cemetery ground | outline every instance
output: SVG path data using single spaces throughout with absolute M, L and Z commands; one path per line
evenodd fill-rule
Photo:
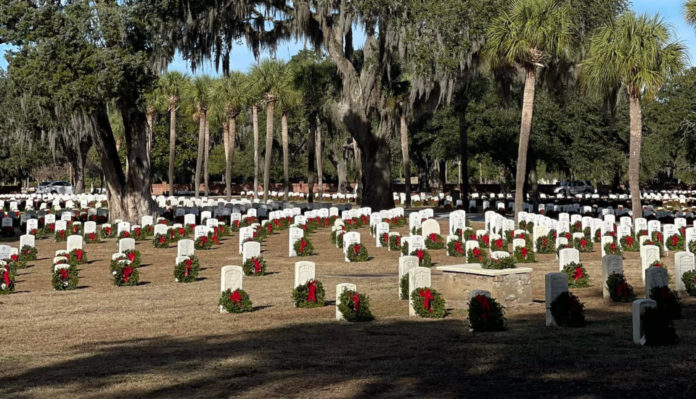
M 85 245 L 90 264 L 80 267 L 80 289 L 58 293 L 51 288 L 51 256 L 66 243 L 38 240 L 39 260 L 17 275 L 17 293 L 0 298 L 3 313 L 0 340 L 0 397 L 200 397 L 379 397 L 530 397 L 549 396 L 596 397 L 657 396 L 694 397 L 696 362 L 696 298 L 684 298 L 684 319 L 675 322 L 681 342 L 672 347 L 638 347 L 631 340 L 631 304 L 603 305 L 601 289 L 601 264 L 599 250 L 580 256 L 593 281 L 590 288 L 572 290 L 585 303 L 588 326 L 574 330 L 544 326 L 544 273 L 559 271 L 555 255 L 540 255 L 532 266 L 534 304 L 507 308 L 508 331 L 493 333 L 470 333 L 464 308 L 451 309 L 444 321 L 408 318 L 408 303 L 397 299 L 398 254 L 376 246 L 367 226 L 358 230 L 373 259 L 364 263 L 345 263 L 341 250 L 331 245 L 328 229 L 321 229 L 310 236 L 318 254 L 307 258 L 287 258 L 288 230 L 271 235 L 263 244 L 262 256 L 268 261 L 269 276 L 244 278 L 244 288 L 250 296 L 256 311 L 242 314 L 220 314 L 218 309 L 220 266 L 241 263 L 236 232 L 210 251 L 196 251 L 202 266 L 199 282 L 184 284 L 174 282 L 172 271 L 177 246 L 156 250 L 150 241 L 138 242 L 137 249 L 142 253 L 141 284 L 136 287 L 115 287 L 108 272 L 110 255 L 117 250 L 117 240 Z M 316 261 L 316 275 L 325 287 L 329 305 L 316 309 L 294 309 L 291 299 L 294 263 L 299 260 Z M 335 284 L 343 282 L 356 283 L 359 291 L 368 295 L 376 321 L 352 324 L 334 321 Z M 639 253 L 627 253 L 624 267 L 626 276 L 638 295 L 643 295 Z M 436 265 L 464 263 L 462 258 L 447 258 L 444 250 L 430 251 Z M 436 290 L 442 275 L 434 267 L 432 285 Z M 673 252 L 663 258 L 672 274 Z M 448 222 L 440 220 L 444 232 Z M 397 230 L 406 235 L 406 227 Z

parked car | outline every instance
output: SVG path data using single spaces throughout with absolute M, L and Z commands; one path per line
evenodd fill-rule
M 52 181 L 48 182 L 44 182 L 40 183 L 37 189 L 37 193 L 42 194 L 73 194 L 73 187 L 70 183 L 63 181 Z
M 554 190 L 554 194 L 562 194 L 566 196 L 571 196 L 579 194 L 591 194 L 595 192 L 595 189 L 589 181 L 573 180 L 575 181 L 560 181 L 557 186 Z

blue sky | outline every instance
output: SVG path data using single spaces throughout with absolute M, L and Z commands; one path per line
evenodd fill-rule
M 658 13 L 671 28 L 676 38 L 684 43 L 688 49 L 689 63 L 696 66 L 696 28 L 689 26 L 683 19 L 683 5 L 686 0 L 632 0 L 632 9 L 639 14 L 646 13 L 651 15 Z M 251 52 L 245 46 L 240 45 L 233 50 L 230 62 L 230 69 L 247 72 L 256 62 Z M 279 45 L 276 54 L 277 58 L 287 60 L 304 47 L 304 42 L 286 42 Z M 193 74 L 187 62 L 178 55 L 170 65 L 168 69 L 181 71 L 189 74 Z M 195 75 L 204 74 L 217 75 L 213 64 L 207 63 L 199 67 L 196 71 Z M 6 62 L 4 57 L 0 57 L 0 68 L 6 68 Z M 0 54 L 4 53 L 7 47 L 0 44 Z M 261 58 L 268 57 L 269 53 L 262 53 Z

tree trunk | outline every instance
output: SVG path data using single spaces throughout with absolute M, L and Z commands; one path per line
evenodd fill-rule
M 410 161 L 409 152 L 408 131 L 408 127 L 406 121 L 405 115 L 401 114 L 400 121 L 400 135 L 401 143 L 402 161 L 402 165 L 404 176 L 404 185 L 406 197 L 406 201 L 405 206 L 410 208 L 411 204 L 411 178 Z
M 174 185 L 174 165 L 176 142 L 176 113 L 177 101 L 170 101 L 169 108 L 170 116 L 169 149 L 169 163 L 168 167 L 169 187 L 169 195 L 173 196 L 175 192 Z
M 639 176 L 640 172 L 641 156 L 642 124 L 642 112 L 640 102 L 640 98 L 629 90 L 630 132 L 630 141 L 629 170 L 628 168 L 630 192 L 632 199 L 632 205 L 633 219 L 642 217 L 642 208 L 640 194 L 640 183 Z
M 203 161 L 204 156 L 205 136 L 205 121 L 206 109 L 202 108 L 199 113 L 199 127 L 198 150 L 196 166 L 194 188 L 195 198 L 199 198 L 199 190 L 201 179 L 201 169 Z
M 526 77 L 525 81 L 519 142 L 515 186 L 515 203 L 514 210 L 515 226 L 519 222 L 518 218 L 519 214 L 523 209 L 525 176 L 526 176 L 527 153 L 531 129 L 535 94 L 536 71 L 533 67 L 526 70 Z
M 264 166 L 264 190 L 263 199 L 264 203 L 268 201 L 268 197 L 270 181 L 270 172 L 272 156 L 273 136 L 273 127 L 274 117 L 275 99 L 270 99 L 267 104 L 266 131 L 265 161 Z
M 80 194 L 84 193 L 85 187 L 85 176 L 86 178 L 85 168 L 87 160 L 87 156 L 89 151 L 92 146 L 92 138 L 88 135 L 84 135 L 80 140 L 78 144 L 78 150 L 75 158 L 73 162 L 71 162 L 73 171 L 74 185 L 74 194 Z
M 468 194 L 469 190 L 468 179 L 468 127 L 466 121 L 466 111 L 468 103 L 468 99 L 464 98 L 461 104 L 461 108 L 458 113 L 459 119 L 460 159 L 460 193 L 463 204 L 468 207 Z
M 391 157 L 388 139 L 381 137 L 373 136 L 373 142 L 361 149 L 362 155 L 364 156 L 363 163 L 362 181 L 363 189 L 360 205 L 370 207 L 374 211 L 378 211 L 386 209 L 390 209 L 394 207 L 393 195 L 391 191 L 391 180 L 390 163 Z M 367 190 L 363 187 L 369 187 Z
M 155 108 L 149 104 L 146 108 L 147 132 L 147 155 L 149 160 L 151 160 L 152 147 L 153 133 L 154 124 Z
M 206 197 L 209 196 L 209 163 L 210 145 L 209 122 L 206 117 L 205 130 L 205 134 L 204 157 L 204 166 L 203 170 L 204 174 L 204 192 Z
M 322 202 L 323 198 L 323 170 L 322 147 L 322 143 L 321 122 L 317 115 L 316 140 L 316 157 L 318 184 L 318 194 L 319 202 Z
M 281 128 L 282 144 L 283 160 L 284 182 L 284 200 L 288 202 L 289 196 L 289 155 L 288 136 L 287 115 L 287 111 L 283 111 L 281 118 Z
M 309 135 L 307 143 L 308 147 L 308 202 L 313 203 L 314 199 L 314 189 L 315 175 L 314 170 L 315 164 L 316 148 L 316 129 L 312 120 L 310 117 Z
M 356 175 L 356 188 L 355 192 L 357 193 L 357 202 L 360 203 L 362 202 L 362 195 L 363 185 L 362 181 L 363 177 L 362 162 L 362 156 L 360 147 L 358 145 L 357 140 L 353 139 L 353 144 L 354 156 Z
M 345 151 L 342 150 L 339 154 L 336 155 L 337 172 L 338 182 L 338 190 L 340 194 L 345 194 L 348 186 L 347 181 L 347 160 L 345 156 Z
M 438 163 L 439 176 L 439 181 L 440 189 L 442 193 L 446 193 L 447 174 L 446 171 L 446 161 L 444 160 L 439 160 Z
M 252 108 L 253 137 L 254 155 L 254 164 L 253 195 L 256 200 L 257 196 L 258 184 L 259 154 L 259 137 L 258 114 L 258 106 L 255 104 Z
M 228 130 L 224 132 L 228 138 L 226 143 L 229 147 L 226 153 L 226 167 L 225 171 L 226 193 L 226 197 L 228 201 L 231 199 L 232 191 L 232 185 L 231 181 L 232 177 L 232 169 L 233 155 L 235 146 L 236 132 L 236 120 L 237 114 L 230 116 L 228 120 Z

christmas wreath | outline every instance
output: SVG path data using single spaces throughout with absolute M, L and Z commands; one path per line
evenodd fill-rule
M 592 252 L 593 250 L 593 242 L 584 237 L 582 238 L 576 238 L 573 240 L 573 244 L 574 248 L 578 250 L 580 252 L 585 252 L 583 253 Z
M 642 229 L 637 232 L 636 237 L 638 238 L 642 236 L 648 236 L 648 231 L 644 229 Z
M 507 246 L 507 243 L 501 238 L 499 238 L 492 241 L 490 246 L 493 251 L 505 251 Z
M 213 241 L 207 236 L 202 236 L 200 237 L 199 237 L 195 240 L 194 245 L 195 249 L 202 250 L 207 250 L 211 248 L 213 243 Z
M 18 254 L 12 254 L 9 259 L 6 260 L 11 269 L 14 270 L 13 274 L 16 274 L 16 270 L 19 269 L 23 269 L 27 267 L 27 262 L 22 260 Z
M 389 237 L 389 250 L 392 251 L 397 251 L 401 249 L 401 236 L 399 235 L 393 235 Z
M 438 234 L 434 233 L 430 233 L 426 238 L 425 243 L 427 249 L 436 250 L 445 248 L 445 244 L 442 237 Z
M 531 263 L 535 262 L 535 255 L 534 251 L 526 247 L 515 247 L 514 255 L 516 262 L 521 263 Z
M 413 290 L 411 294 L 412 305 L 417 315 L 421 317 L 430 318 L 443 318 L 446 314 L 445 301 L 442 297 L 436 290 L 428 288 L 418 288 Z
M 53 273 L 52 282 L 53 288 L 56 290 L 72 290 L 76 288 L 78 283 L 78 274 L 76 270 L 72 270 L 68 267 L 64 267 L 62 268 L 56 268 Z
M 470 249 L 467 252 L 467 263 L 478 263 L 483 264 L 486 260 L 486 256 L 484 252 L 479 248 L 475 247 Z
M 0 266 L 0 295 L 8 294 L 14 291 L 15 287 L 15 275 L 10 270 L 9 265 L 5 264 L 5 265 Z
M 622 237 L 620 241 L 621 245 L 623 251 L 628 252 L 635 252 L 639 250 L 639 244 L 637 240 L 633 237 L 629 235 L 630 236 L 626 236 Z
M 478 237 L 479 245 L 480 248 L 488 248 L 490 243 L 490 239 L 488 234 L 481 235 L 483 236 Z
M 383 233 L 379 238 L 380 245 L 383 247 L 388 247 L 389 245 L 389 234 L 387 233 Z
M 243 265 L 243 270 L 246 276 L 263 276 L 265 273 L 267 264 L 265 260 L 261 257 L 251 257 L 246 260 Z
M 604 245 L 604 250 L 606 255 L 615 255 L 622 256 L 623 254 L 621 247 L 616 244 L 615 242 L 611 242 Z
M 651 240 L 662 244 L 664 242 L 663 239 L 661 232 L 657 231 L 653 231 L 653 232 L 651 235 Z
M 350 262 L 363 262 L 367 261 L 369 257 L 368 252 L 365 246 L 359 243 L 354 243 L 356 244 L 352 244 L 348 247 L 346 256 Z
M 24 245 L 21 249 L 19 253 L 19 260 L 24 262 L 36 260 L 38 252 L 36 248 L 32 246 L 26 245 Z
M 671 251 L 677 250 L 684 250 L 685 248 L 685 242 L 684 237 L 678 234 L 673 234 L 667 238 L 666 245 L 667 249 Z
M 407 300 L 409 291 L 408 292 L 409 284 L 409 277 L 408 273 L 406 273 L 401 277 L 400 282 L 400 299 L 403 300 Z
M 219 302 L 219 305 L 228 313 L 238 313 L 251 312 L 253 309 L 252 304 L 247 293 L 243 289 L 238 289 L 234 291 L 228 289 L 222 292 Z
M 465 249 L 465 245 L 463 241 L 458 239 L 448 242 L 447 247 L 447 252 L 449 256 L 456 257 L 463 257 L 467 255 Z
M 187 283 L 196 281 L 200 267 L 198 260 L 195 257 L 191 256 L 184 260 L 183 260 L 175 265 L 174 272 L 175 281 L 178 282 Z
M 573 233 L 579 232 L 583 232 L 582 225 L 581 221 L 576 221 L 575 223 L 571 224 L 570 228 L 570 232 Z
M 498 259 L 490 258 L 482 264 L 482 268 L 487 269 L 511 269 L 516 267 L 516 259 L 512 256 L 508 256 Z
M 133 238 L 137 241 L 144 240 L 146 237 L 146 233 L 145 235 L 141 227 L 134 227 L 131 234 Z
M 689 295 L 696 296 L 696 270 L 692 270 L 684 273 L 681 277 L 684 284 Z
M 416 256 L 418 258 L 419 262 L 419 266 L 424 267 L 430 267 L 432 266 L 432 262 L 431 257 L 427 250 L 419 249 L 413 251 L 409 254 L 412 256 Z
M 309 256 L 313 255 L 313 246 L 310 240 L 304 237 L 302 237 L 293 244 L 297 256 Z
M 645 344 L 651 346 L 673 345 L 677 343 L 678 339 L 672 319 L 667 315 L 663 313 L 658 309 L 648 307 L 641 317 L 641 324 L 643 329 Z
M 130 261 L 130 265 L 135 268 L 139 267 L 141 264 L 141 255 L 139 251 L 137 250 L 126 250 L 123 252 L 126 257 L 126 259 Z
M 166 234 L 156 234 L 153 239 L 153 246 L 156 248 L 168 248 L 170 240 L 169 241 L 169 236 Z
M 55 242 L 65 242 L 67 239 L 67 235 L 66 230 L 60 230 L 56 231 L 54 236 Z
M 112 238 L 113 238 L 115 233 L 111 226 L 103 226 L 100 231 L 100 234 L 103 239 Z
M 527 222 L 526 226 L 526 230 L 530 233 L 534 232 L 533 231 L 534 226 L 534 222 Z
M 331 243 L 335 246 L 337 245 L 336 241 L 337 239 L 337 235 L 339 231 L 340 230 L 335 230 L 330 233 L 330 239 Z
M 549 240 L 548 237 L 542 236 L 543 237 L 539 237 L 536 241 L 536 244 L 537 252 L 541 254 L 548 254 L 553 253 L 555 249 L 555 245 L 553 241 Z
M 114 279 L 114 284 L 117 286 L 134 286 L 138 284 L 139 277 L 139 273 L 138 269 L 133 267 L 129 265 L 127 261 L 117 262 L 112 272 L 112 275 Z
M 126 230 L 122 230 L 118 235 L 118 239 L 127 238 L 131 237 L 131 233 L 130 232 Z
M 586 227 L 583 229 L 583 233 L 586 239 L 590 240 L 592 238 L 591 235 L 591 229 L 590 227 Z
M 311 280 L 304 284 L 297 286 L 293 291 L 292 297 L 296 307 L 301 308 L 307 308 L 322 307 L 324 304 L 324 298 L 325 294 L 323 286 L 321 282 L 317 280 Z
M 612 301 L 617 302 L 632 302 L 636 297 L 633 290 L 633 287 L 629 284 L 627 282 L 624 275 L 621 273 L 612 273 L 608 278 L 606 282 L 607 287 Z
M 589 287 L 589 276 L 586 270 L 580 262 L 580 264 L 572 262 L 564 266 L 563 272 L 567 274 L 568 278 L 569 287 L 576 288 L 584 288 Z
M 518 228 L 521 230 L 526 230 L 527 226 L 527 222 L 523 221 L 520 221 L 518 224 Z
M 374 319 L 369 307 L 369 297 L 351 290 L 347 290 L 341 294 L 338 309 L 342 313 L 344 318 L 348 321 L 354 322 L 369 321 Z
M 96 243 L 100 243 L 100 239 L 97 233 L 89 233 L 84 236 L 84 242 L 88 244 Z
M 338 233 L 336 237 L 336 246 L 339 248 L 343 248 L 343 240 L 345 232 L 343 230 L 339 232 Z
M 75 248 L 68 254 L 69 262 L 72 265 L 86 264 L 87 262 L 87 255 L 85 250 L 79 248 Z
M 671 319 L 682 319 L 682 305 L 676 294 L 667 286 L 653 287 L 650 292 L 650 299 L 657 301 L 657 310 Z
M 551 241 L 555 242 L 557 240 L 558 236 L 557 231 L 554 229 L 550 229 L 547 234 L 546 237 Z
M 585 325 L 584 306 L 576 296 L 569 292 L 562 292 L 550 305 L 552 315 L 557 325 L 568 327 L 581 327 Z
M 468 311 L 468 317 L 471 329 L 478 332 L 491 331 L 503 331 L 505 327 L 504 309 L 496 300 L 484 295 L 478 295 L 470 299 Z

